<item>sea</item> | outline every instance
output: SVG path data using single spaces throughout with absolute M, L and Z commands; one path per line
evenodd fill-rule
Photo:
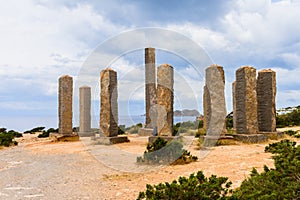
M 145 122 L 145 116 L 140 115 L 124 116 L 120 115 L 122 116 L 119 116 L 119 125 L 125 125 L 125 127 L 127 127 L 140 123 L 144 124 Z M 192 121 L 192 122 L 196 120 L 196 116 L 174 116 L 174 124 L 181 122 Z

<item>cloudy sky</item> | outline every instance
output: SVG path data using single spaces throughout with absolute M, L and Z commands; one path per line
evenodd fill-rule
M 171 1 L 134 1 L 62 0 L 28 0 L 20 1 L 14 0 L 2 2 L 0 9 L 0 118 L 0 126 L 21 131 L 42 125 L 49 127 L 57 127 L 57 80 L 60 75 L 68 74 L 74 76 L 74 125 L 78 125 L 78 106 L 77 89 L 82 83 L 80 78 L 93 71 L 93 77 L 84 80 L 92 86 L 94 126 L 97 126 L 99 108 L 99 86 L 97 80 L 100 70 L 108 66 L 118 71 L 119 83 L 119 105 L 120 115 L 144 114 L 144 93 L 143 44 L 157 48 L 157 64 L 170 63 L 175 69 L 175 109 L 194 108 L 202 112 L 202 92 L 205 63 L 216 63 L 224 67 L 226 79 L 226 88 L 227 112 L 231 111 L 231 84 L 235 76 L 235 71 L 239 66 L 250 65 L 258 69 L 271 68 L 277 72 L 277 108 L 298 105 L 300 104 L 300 31 L 299 21 L 300 17 L 300 0 L 251 0 Z M 188 50 L 189 42 L 197 44 L 203 50 L 194 55 Z M 191 59 L 210 58 L 210 60 L 199 65 Z M 158 37 L 160 30 L 164 33 L 170 32 L 174 37 L 168 39 L 168 33 Z M 149 27 L 156 29 L 153 33 L 145 31 Z M 184 45 L 185 53 L 177 48 Z M 94 57 L 100 58 L 99 63 Z

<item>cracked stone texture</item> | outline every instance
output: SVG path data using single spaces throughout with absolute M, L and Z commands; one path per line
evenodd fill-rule
M 224 135 L 226 132 L 226 125 L 225 121 L 226 115 L 226 107 L 224 91 L 225 87 L 225 80 L 224 71 L 222 66 L 214 65 L 210 65 L 206 70 L 206 89 L 204 90 L 206 94 L 204 96 L 204 101 L 206 101 L 207 108 L 203 108 L 206 115 L 203 117 L 206 119 L 207 135 Z
M 235 90 L 236 112 L 236 132 L 239 134 L 258 134 L 257 108 L 257 104 L 256 83 L 256 69 L 252 67 L 248 66 L 244 66 L 239 68 L 236 72 L 236 86 Z
M 80 116 L 80 121 L 79 132 L 82 133 L 89 133 L 91 130 L 91 88 L 88 86 L 81 86 L 79 89 L 79 96 L 80 100 L 79 104 Z
M 233 129 L 237 130 L 236 129 L 236 122 L 237 124 L 236 119 L 236 96 L 235 98 L 236 92 L 235 93 L 236 87 L 236 82 L 235 80 L 232 84 L 232 95 L 233 111 Z
M 203 127 L 206 131 L 208 129 L 209 119 L 209 118 L 211 111 L 210 99 L 208 90 L 206 84 L 203 89 L 203 110 L 204 114 L 202 115 L 204 115 L 203 120 Z
M 155 48 L 145 48 L 145 85 L 145 91 L 146 111 L 146 127 L 150 128 L 154 128 L 155 126 L 155 121 L 154 123 L 151 121 L 150 110 L 156 103 L 156 76 L 155 57 Z
M 59 109 L 58 107 L 59 114 L 58 112 L 59 118 L 59 133 L 64 135 L 68 135 L 73 133 L 72 126 L 73 126 L 72 121 L 72 114 L 73 116 L 72 110 L 72 106 L 73 86 L 73 78 L 70 76 L 66 75 L 59 77 L 59 93 L 58 98 Z
M 106 69 L 101 71 L 100 76 L 100 84 L 101 88 L 100 97 L 101 102 L 100 105 L 100 135 L 104 134 L 105 136 L 110 137 L 117 136 L 118 134 L 118 104 L 117 100 L 118 96 L 117 87 L 117 72 L 109 68 Z
M 157 74 L 157 101 L 158 107 L 161 109 L 157 109 L 157 125 L 158 135 L 163 136 L 172 136 L 173 130 L 173 113 L 174 93 L 173 95 L 174 89 L 173 90 L 174 82 L 174 73 L 173 68 L 171 65 L 167 64 L 163 64 L 158 67 Z
M 266 69 L 258 72 L 257 85 L 257 90 L 258 112 L 258 123 L 259 131 L 266 132 L 275 132 L 276 130 L 276 101 L 275 103 L 276 97 L 276 72 L 275 72 L 271 70 L 266 70 Z

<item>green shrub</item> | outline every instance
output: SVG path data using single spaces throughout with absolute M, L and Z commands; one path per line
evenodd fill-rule
M 46 132 L 44 129 L 42 133 L 38 135 L 38 138 L 44 138 L 49 137 L 50 133 L 58 133 L 59 129 L 58 131 L 58 127 L 57 129 L 51 128 L 49 128 Z
M 192 162 L 197 160 L 198 159 L 196 156 L 192 156 L 189 152 L 183 149 L 183 145 L 180 142 L 176 141 L 167 142 L 162 138 L 158 137 L 153 143 L 153 144 L 148 143 L 147 147 L 147 151 L 145 151 L 143 157 L 137 157 L 137 163 L 158 164 L 166 163 L 177 164 L 184 164 Z
M 300 138 L 300 133 L 298 131 L 288 130 L 283 132 L 285 133 L 283 134 L 286 134 L 293 137 Z
M 44 127 L 37 127 L 35 128 L 34 128 L 30 130 L 24 131 L 24 133 L 28 133 L 33 134 L 37 132 L 41 132 L 46 128 Z
M 208 178 L 205 177 L 202 171 L 198 171 L 196 175 L 192 173 L 189 178 L 183 177 L 179 177 L 178 181 L 175 180 L 170 183 L 161 183 L 157 185 L 151 185 L 147 184 L 145 192 L 140 192 L 137 199 L 140 200 L 144 199 L 149 200 L 159 200 L 163 199 L 168 200 L 178 200 L 176 199 L 185 200 L 192 200 L 205 199 L 210 200 L 221 199 L 225 199 L 226 195 L 231 191 L 229 189 L 232 183 L 231 182 L 227 182 L 228 178 L 224 177 L 218 177 L 214 175 Z
M 284 140 L 279 142 L 268 145 L 265 149 L 265 151 L 274 154 L 273 158 L 275 162 L 275 169 L 270 169 L 266 166 L 264 166 L 264 171 L 260 174 L 254 167 L 252 171 L 251 177 L 243 181 L 239 189 L 234 192 L 232 197 L 239 199 L 299 199 L 300 195 L 300 146 L 296 146 L 296 143 L 288 140 Z

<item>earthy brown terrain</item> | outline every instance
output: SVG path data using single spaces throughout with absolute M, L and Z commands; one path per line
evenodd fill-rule
M 273 167 L 273 161 L 270 153 L 264 153 L 264 147 L 268 144 L 276 141 L 269 141 L 268 143 L 254 144 L 242 144 L 213 147 L 207 150 L 199 150 L 196 140 L 188 147 L 194 156 L 202 157 L 198 161 L 187 165 L 165 166 L 151 166 L 137 165 L 135 161 L 137 156 L 142 154 L 145 150 L 147 141 L 147 137 L 128 136 L 131 142 L 111 146 L 93 145 L 93 141 L 89 138 L 83 138 L 78 142 L 52 142 L 48 139 L 37 139 L 36 135 L 24 134 L 24 138 L 19 138 L 19 145 L 14 147 L 0 149 L 0 199 L 135 199 L 140 191 L 145 190 L 146 184 L 155 184 L 176 179 L 180 176 L 186 176 L 201 169 L 208 176 L 212 174 L 228 177 L 233 183 L 233 187 L 238 187 L 243 180 L 247 178 L 252 168 L 255 167 L 261 171 L 265 163 L 268 167 Z M 293 129 L 299 130 L 299 127 L 293 127 Z M 299 139 L 295 140 L 299 143 Z

